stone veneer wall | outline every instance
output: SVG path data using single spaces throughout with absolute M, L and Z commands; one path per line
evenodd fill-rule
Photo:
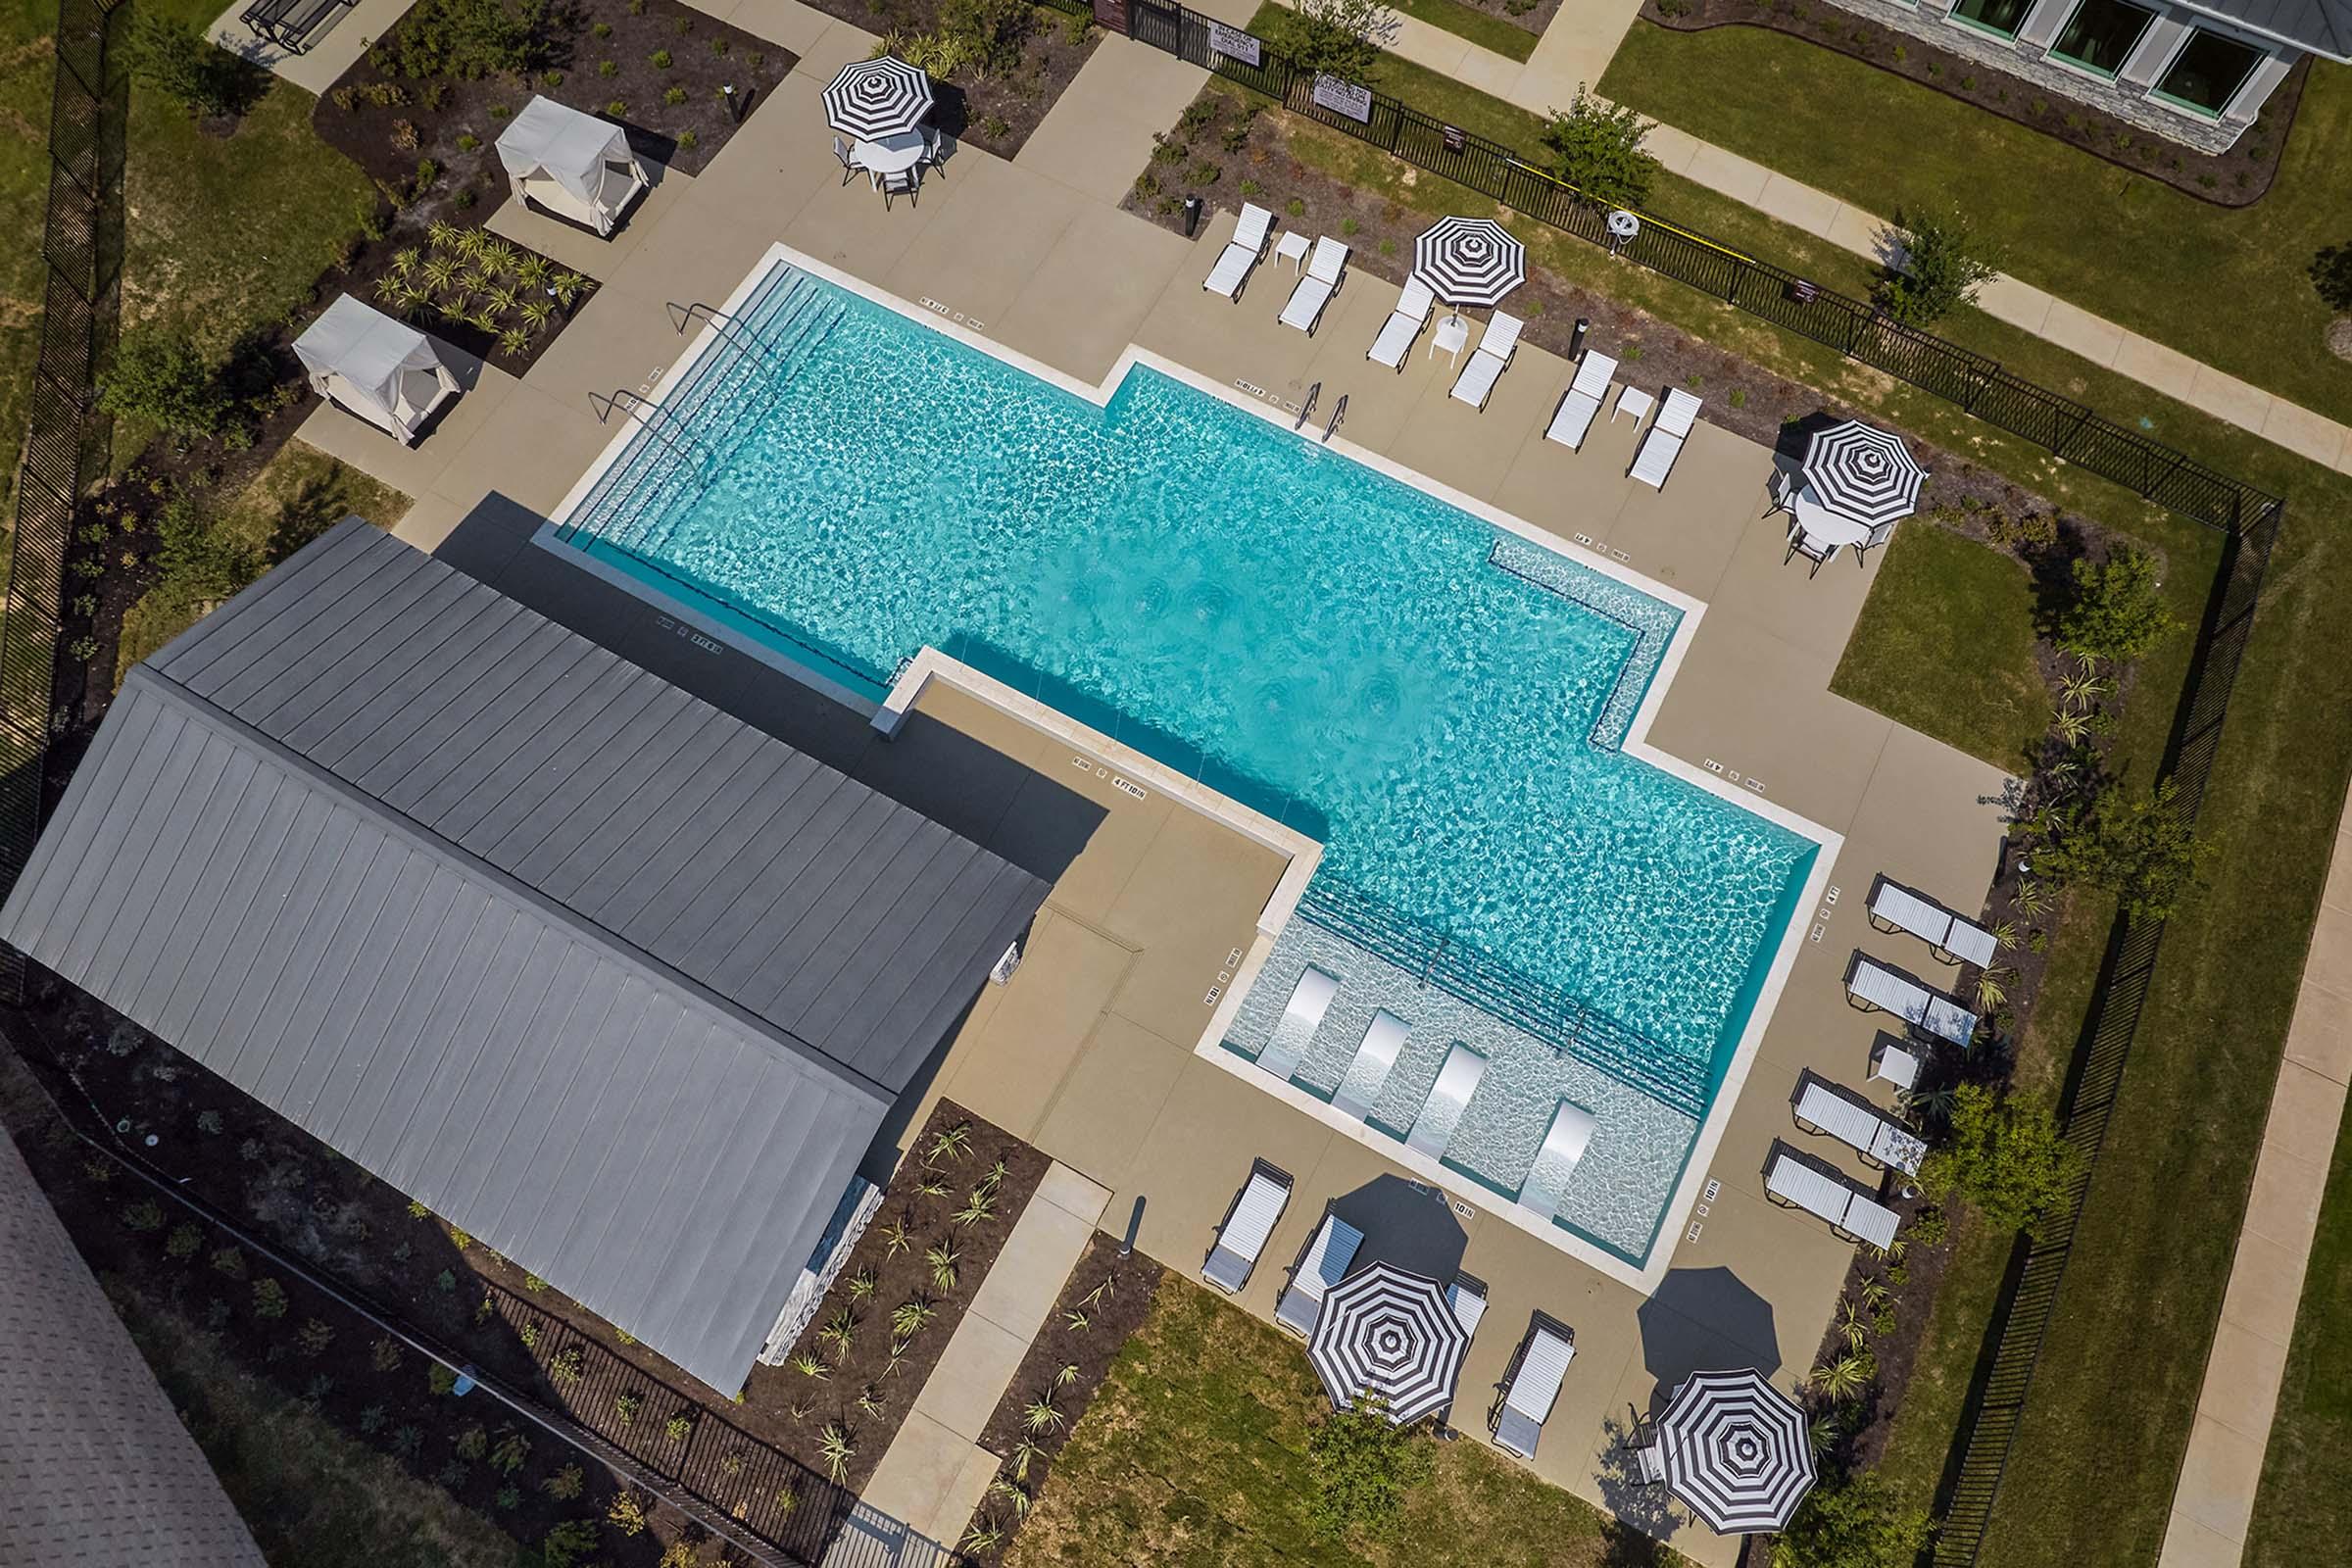
M 265 1559 L 10 1139 L 0 1132 L 0 1564 L 67 1568 L 265 1568 Z

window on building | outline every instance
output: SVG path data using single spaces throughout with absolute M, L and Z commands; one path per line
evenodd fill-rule
M 1951 8 L 1951 17 L 2004 37 L 2014 37 L 2032 7 L 2034 0 L 1960 0 Z
M 2159 96 L 2199 112 L 2218 117 L 2264 57 L 2262 51 L 2249 44 L 2197 28 L 2155 86 Z
M 2153 20 L 2153 12 L 2125 0 L 2082 0 L 2051 48 L 2052 55 L 2110 77 L 2117 74 Z

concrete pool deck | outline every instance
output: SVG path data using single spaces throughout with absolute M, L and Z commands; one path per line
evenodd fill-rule
M 1401 375 L 1375 368 L 1362 356 L 1397 292 L 1368 272 L 1351 274 L 1313 339 L 1276 325 L 1289 270 L 1268 261 L 1236 306 L 1199 288 L 1232 217 L 1214 215 L 1192 243 L 1114 209 L 1092 173 L 1073 184 L 1065 115 L 1104 92 L 1070 93 L 1031 144 L 1053 154 L 1045 169 L 961 151 L 913 207 L 839 181 L 817 101 L 823 82 L 870 40 L 789 0 L 742 0 L 729 19 L 805 53 L 798 70 L 699 177 L 666 181 L 605 266 L 603 288 L 525 377 L 485 383 L 414 452 L 325 409 L 303 435 L 418 499 L 396 532 L 489 575 L 527 566 L 552 584 L 529 599 L 661 670 L 703 660 L 723 683 L 741 655 L 686 648 L 657 615 L 523 548 L 529 513 L 551 511 L 616 432 L 589 401 L 655 382 L 686 348 L 669 307 L 723 300 L 778 239 L 1091 384 L 1132 344 L 1291 404 L 1321 379 L 1323 412 L 1348 394 L 1348 439 L 1708 604 L 1647 736 L 1650 744 L 1845 837 L 1830 877 L 1838 900 L 1805 910 L 1793 966 L 1705 1176 L 1720 1186 L 1669 1221 L 1670 1272 L 1650 1302 L 1533 1236 L 1471 1207 L 1462 1268 L 1488 1281 L 1492 1304 L 1465 1370 L 1456 1420 L 1474 1434 L 1532 1309 L 1572 1324 L 1580 1350 L 1533 1468 L 1712 1564 L 1729 1564 L 1738 1544 L 1660 1514 L 1656 1495 L 1625 1487 L 1615 1435 L 1683 1372 L 1715 1359 L 1760 1363 L 1793 1384 L 1820 1346 L 1852 1251 L 1817 1222 L 1766 1202 L 1759 1168 L 1777 1137 L 1873 1179 L 1837 1146 L 1793 1131 L 1788 1101 L 1805 1067 L 1859 1087 L 1884 1017 L 1848 1008 L 1839 979 L 1855 947 L 1934 981 L 1945 974 L 1915 942 L 1872 931 L 1861 906 L 1878 872 L 1973 909 L 1995 868 L 2002 773 L 1828 693 L 1828 682 L 1877 567 L 1782 565 L 1782 528 L 1760 520 L 1770 453 L 1702 421 L 1661 493 L 1629 482 L 1633 421 L 1601 418 L 1581 455 L 1540 439 L 1570 371 L 1557 357 L 1524 346 L 1483 415 L 1446 397 L 1451 368 L 1421 342 Z M 1142 1200 L 1140 1246 L 1196 1276 L 1215 1223 L 1257 1156 L 1288 1169 L 1298 1188 L 1240 1304 L 1269 1317 L 1287 1270 L 1327 1200 L 1400 1171 L 1390 1161 L 1195 1054 L 1216 976 L 1250 940 L 1283 858 L 1155 791 L 1140 802 L 1073 764 L 1071 746 L 947 686 L 921 697 L 918 744 L 875 740 L 862 719 L 757 688 L 759 720 L 883 787 L 932 793 L 924 808 L 988 842 L 1031 833 L 1018 803 L 1062 791 L 1100 814 L 1059 872 L 1017 975 L 977 1002 L 933 1084 L 1113 1193 L 1102 1223 L 1119 1231 Z M 1139 122 L 1105 126 L 1099 167 L 1141 168 L 1150 148 Z M 970 766 L 933 779 L 920 760 L 952 742 Z M 1087 69 L 1118 70 L 1125 54 L 1104 49 Z

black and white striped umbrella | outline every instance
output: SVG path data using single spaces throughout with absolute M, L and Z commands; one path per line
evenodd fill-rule
M 1754 1369 L 1694 1372 L 1678 1390 L 1656 1432 L 1667 1488 L 1703 1523 L 1720 1534 L 1757 1533 L 1782 1529 L 1814 1483 L 1816 1472 L 1804 1411 Z
M 934 106 L 931 82 L 925 72 L 896 57 L 887 55 L 852 63 L 843 69 L 822 94 L 828 123 L 834 130 L 863 141 L 913 131 Z
M 1376 1262 L 1328 1290 L 1310 1344 L 1310 1358 L 1335 1405 L 1344 1409 L 1361 1396 L 1377 1395 L 1386 1400 L 1390 1421 L 1402 1427 L 1449 1404 L 1469 1338 L 1436 1281 L 1386 1262 Z
M 1870 526 L 1896 520 L 1914 513 L 1926 475 L 1900 437 L 1856 420 L 1845 420 L 1815 433 L 1809 442 L 1802 465 L 1802 478 L 1823 506 L 1839 515 Z
M 1442 300 L 1454 307 L 1487 307 L 1495 305 L 1526 280 L 1525 248 L 1494 220 L 1448 216 L 1425 230 L 1415 241 L 1415 271 Z

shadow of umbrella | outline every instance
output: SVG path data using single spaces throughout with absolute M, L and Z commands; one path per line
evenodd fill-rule
M 1359 1268 L 1375 1261 L 1385 1261 L 1445 1284 L 1450 1283 L 1460 1267 L 1468 1238 L 1442 1192 L 1394 1174 L 1385 1174 L 1334 1200 L 1330 1212 L 1361 1232 L 1365 1239 L 1354 1263 Z
M 1769 1377 L 1782 1365 L 1773 1306 L 1728 1268 L 1719 1267 L 1669 1270 L 1655 1293 L 1638 1310 L 1645 1368 L 1658 1384 L 1654 1401 L 1660 1408 L 1676 1387 L 1692 1372 L 1738 1365 L 1753 1366 Z

